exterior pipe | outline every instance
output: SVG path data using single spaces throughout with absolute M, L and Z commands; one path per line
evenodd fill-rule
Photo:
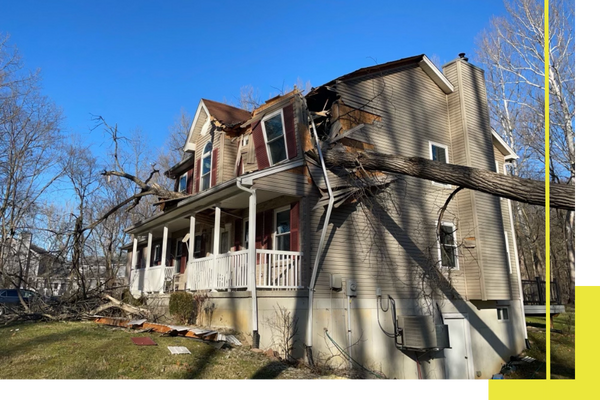
M 309 117 L 319 156 L 329 196 L 329 201 L 320 239 L 318 249 L 316 255 L 309 287 L 309 295 L 307 333 L 306 337 L 307 343 L 307 356 L 309 365 L 313 366 L 314 364 L 312 353 L 313 319 L 313 306 L 314 290 L 316 283 L 318 268 L 321 255 L 332 210 L 334 201 L 334 197 L 328 178 L 324 158 L 319 144 L 319 140 L 313 118 L 309 112 Z
M 252 300 L 252 321 L 253 339 L 252 348 L 259 348 L 260 342 L 260 336 L 258 332 L 258 312 L 256 286 L 256 189 L 251 189 L 246 187 L 241 184 L 241 180 L 237 178 L 236 184 L 239 189 L 244 191 L 250 193 L 249 202 L 248 252 L 248 288 L 251 292 Z

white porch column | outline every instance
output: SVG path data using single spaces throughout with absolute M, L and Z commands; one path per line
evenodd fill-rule
M 138 241 L 136 237 L 134 235 L 133 237 L 133 247 L 132 252 L 133 250 L 132 257 L 132 264 L 130 270 L 133 269 L 135 269 L 137 265 L 137 249 Z M 131 278 L 131 272 L 129 275 L 130 275 Z
M 163 278 L 162 279 L 163 283 L 161 287 L 160 292 L 161 294 L 164 293 L 164 289 L 166 273 L 166 259 L 167 255 L 168 233 L 168 227 L 164 225 L 163 230 L 163 238 L 161 252 L 161 262 L 162 272 L 161 274 Z
M 213 267 L 213 289 L 216 290 L 217 286 L 217 270 L 216 257 L 219 253 L 220 245 L 220 229 L 221 209 L 218 205 L 215 209 L 215 220 L 213 232 L 214 233 L 213 240 L 214 245 L 213 246 L 213 259 L 212 263 Z
M 249 248 L 248 257 L 248 289 L 252 295 L 252 320 L 253 340 L 256 344 L 258 341 L 258 315 L 257 304 L 256 281 L 256 193 L 254 190 L 249 198 L 249 215 L 248 250 Z
M 151 257 L 152 247 L 152 234 L 150 231 L 148 234 L 147 244 L 146 261 L 146 267 L 147 269 L 150 268 Z
M 195 242 L 195 216 L 193 215 L 191 216 L 190 217 L 190 224 L 189 231 L 190 239 L 189 237 L 188 247 L 189 251 L 188 258 L 190 262 L 194 260 Z

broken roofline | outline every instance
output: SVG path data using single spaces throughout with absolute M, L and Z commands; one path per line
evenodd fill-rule
M 404 58 L 382 64 L 361 68 L 353 72 L 346 74 L 334 79 L 329 82 L 312 89 L 311 93 L 323 87 L 333 86 L 339 81 L 347 81 L 352 79 L 386 71 L 406 65 L 418 64 L 423 70 L 440 88 L 444 93 L 449 94 L 454 91 L 454 86 L 433 63 L 424 53 L 420 55 Z
M 134 234 L 151 229 L 161 224 L 180 217 L 185 217 L 201 211 L 223 200 L 223 195 L 227 195 L 231 196 L 235 194 L 246 193 L 236 187 L 236 182 L 239 181 L 244 185 L 252 185 L 253 180 L 305 165 L 305 159 L 299 159 L 294 161 L 284 163 L 241 176 L 237 177 L 206 190 L 191 196 L 181 198 L 179 204 L 173 209 L 167 212 L 162 212 L 125 229 L 125 233 Z

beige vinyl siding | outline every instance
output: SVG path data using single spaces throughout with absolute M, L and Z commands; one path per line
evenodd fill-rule
M 293 171 L 285 171 L 254 180 L 253 188 L 263 190 L 295 196 L 303 196 L 307 194 L 310 188 L 307 175 L 305 171 L 305 167 L 295 168 Z
M 219 177 L 217 183 L 226 182 L 236 177 L 235 168 L 239 142 L 229 137 L 225 134 L 222 134 L 220 140 L 220 148 L 223 149 L 219 151 Z
M 484 289 L 483 297 L 488 300 L 505 300 L 511 298 L 511 285 L 506 262 L 503 225 L 499 199 L 494 196 L 477 192 L 472 192 L 472 199 L 475 212 L 474 217 L 475 230 L 477 242 L 479 261 L 483 269 Z M 454 61 L 457 75 L 456 87 L 461 100 L 464 132 L 467 139 L 466 148 L 467 164 L 473 167 L 495 171 L 494 155 L 483 71 L 472 65 L 462 61 Z
M 458 230 L 461 238 L 474 238 L 475 247 L 464 249 L 464 256 L 461 268 L 465 276 L 467 289 L 466 294 L 469 299 L 483 299 L 481 265 L 480 260 L 478 235 L 475 222 L 474 207 L 474 195 L 472 191 L 464 190 L 457 194 L 456 201 L 460 218 Z M 470 165 L 466 136 L 466 125 L 461 103 L 461 94 L 458 90 L 458 73 L 455 63 L 444 68 L 445 76 L 455 85 L 456 91 L 447 96 L 448 116 L 451 131 L 453 155 L 453 163 L 461 165 Z
M 438 211 L 452 190 L 435 185 L 430 181 L 409 177 L 402 177 L 388 188 L 385 194 L 365 200 L 364 205 L 345 205 L 333 210 L 315 293 L 315 297 L 330 297 L 329 274 L 341 274 L 343 281 L 353 278 L 357 281 L 359 296 L 374 297 L 377 287 L 397 298 L 419 298 L 432 289 L 423 286 L 424 275 L 438 262 L 436 227 Z M 403 67 L 387 73 L 382 77 L 363 77 L 336 85 L 344 104 L 381 116 L 381 120 L 367 125 L 362 129 L 363 135 L 378 152 L 430 158 L 430 141 L 448 146 L 450 163 L 453 157 L 446 97 L 436 84 L 418 67 Z M 312 212 L 311 219 L 312 233 L 311 238 L 313 249 L 318 248 L 325 208 L 321 208 Z M 466 291 L 461 251 L 458 270 L 453 270 L 447 278 L 462 297 Z M 453 200 L 443 220 L 459 225 L 457 208 Z M 460 231 L 456 239 L 461 242 Z
M 517 266 L 517 262 L 514 245 L 513 233 L 510 216 L 510 200 L 506 199 L 501 199 L 500 202 L 501 210 L 502 214 L 503 228 L 506 233 L 508 241 L 508 252 L 512 270 L 512 274 L 510 274 L 511 297 L 514 301 L 520 299 L 520 292 Z M 494 155 L 498 165 L 499 173 L 504 174 L 504 163 L 505 163 L 503 154 L 494 146 Z

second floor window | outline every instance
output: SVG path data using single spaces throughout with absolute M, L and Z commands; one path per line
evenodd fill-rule
M 436 161 L 443 163 L 448 163 L 448 148 L 447 146 L 431 142 L 429 142 L 430 148 L 430 156 L 431 160 Z M 432 184 L 442 186 L 446 188 L 450 188 L 452 186 L 445 184 L 439 183 L 432 180 Z
M 285 139 L 285 131 L 282 111 L 280 110 L 265 117 L 262 122 L 265 141 L 267 147 L 270 164 L 273 165 L 288 158 Z
M 207 190 L 210 186 L 211 162 L 212 156 L 211 158 L 212 150 L 212 143 L 208 142 L 205 146 L 203 151 L 201 165 L 201 185 L 200 190 Z
M 182 175 L 179 180 L 179 192 L 186 192 L 187 188 L 187 173 L 183 175 Z

